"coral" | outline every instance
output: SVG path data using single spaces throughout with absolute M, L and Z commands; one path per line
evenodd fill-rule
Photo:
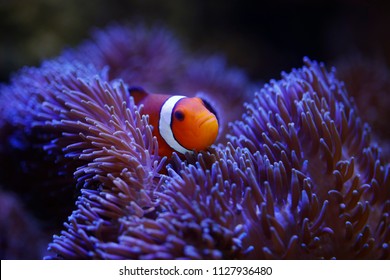
M 184 56 L 175 40 L 153 29 L 150 34 L 142 27 L 131 28 L 114 26 L 102 31 L 96 31 L 93 40 L 44 63 L 38 68 L 26 68 L 13 77 L 10 84 L 1 87 L 0 105 L 1 154 L 22 166 L 11 174 L 7 182 L 14 191 L 36 202 L 50 201 L 39 208 L 55 216 L 60 211 L 71 211 L 76 196 L 76 207 L 69 216 L 64 228 L 49 245 L 49 258 L 68 259 L 290 259 L 389 259 L 390 225 L 388 218 L 390 209 L 389 164 L 383 159 L 380 151 L 370 139 L 371 129 L 360 119 L 355 105 L 348 95 L 343 83 L 336 78 L 334 70 L 328 72 L 324 65 L 305 59 L 305 66 L 282 74 L 281 80 L 272 80 L 251 96 L 247 93 L 250 85 L 240 71 L 228 69 L 219 58 L 198 59 Z M 181 158 L 175 154 L 169 159 L 159 157 L 156 153 L 158 145 L 141 107 L 136 107 L 127 89 L 136 83 L 144 83 L 157 89 L 171 88 L 192 94 L 205 88 L 205 95 L 216 101 L 222 98 L 221 111 L 230 122 L 228 135 L 224 135 L 208 150 Z M 30 175 L 31 184 L 23 184 L 25 178 L 13 178 L 18 173 Z M 148 52 L 151 44 L 161 46 L 161 53 Z M 238 118 L 236 109 L 245 100 L 243 116 Z M 201 74 L 202 65 L 208 65 L 206 75 Z M 65 208 L 52 202 L 63 200 Z M 132 47 L 147 51 L 140 55 Z M 63 221 L 63 216 L 56 216 L 56 222 Z

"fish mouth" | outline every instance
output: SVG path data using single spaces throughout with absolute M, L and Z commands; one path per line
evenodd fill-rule
M 218 122 L 214 115 L 210 114 L 199 114 L 196 120 L 193 124 L 194 124 L 191 128 L 187 130 L 188 133 L 182 139 L 181 144 L 188 149 L 192 150 L 193 149 L 197 151 L 203 150 L 213 144 L 216 139 L 218 135 Z
M 219 128 L 218 121 L 214 115 L 207 115 L 199 120 L 198 124 L 199 126 L 196 137 L 201 141 L 202 141 L 205 147 L 209 146 L 216 140 L 218 133 Z
M 206 116 L 202 118 L 198 121 L 198 127 L 200 128 L 204 126 L 204 125 L 208 125 L 212 123 L 217 122 L 217 120 L 215 116 L 211 115 L 207 116 Z

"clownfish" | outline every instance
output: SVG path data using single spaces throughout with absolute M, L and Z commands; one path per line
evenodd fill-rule
M 178 95 L 151 94 L 138 87 L 131 87 L 128 92 L 134 99 L 136 105 L 143 105 L 142 113 L 149 116 L 149 122 L 153 127 L 153 135 L 157 138 L 158 144 L 158 154 L 161 156 L 171 156 L 173 152 L 184 154 L 188 152 L 203 150 L 212 145 L 218 136 L 219 126 L 216 113 L 209 103 L 198 97 L 189 97 Z

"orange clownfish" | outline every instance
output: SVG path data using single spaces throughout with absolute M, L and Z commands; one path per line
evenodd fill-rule
M 173 95 L 151 94 L 138 87 L 134 87 L 129 89 L 130 94 L 134 99 L 136 105 L 143 105 L 143 113 L 149 115 L 149 122 L 153 127 L 153 135 L 157 138 L 159 146 L 158 152 L 160 156 L 169 156 L 174 152 L 182 154 L 189 152 L 203 150 L 213 144 L 217 137 L 219 128 L 217 116 L 215 112 L 207 102 L 197 97 L 192 98 L 178 95 Z

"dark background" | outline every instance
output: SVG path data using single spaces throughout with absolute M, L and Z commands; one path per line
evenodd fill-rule
M 290 0 L 250 1 L 240 0 L 190 1 L 170 0 L 161 1 L 141 0 L 126 1 L 104 0 L 89 1 L 69 0 L 16 0 L 0 0 L 0 82 L 7 82 L 11 73 L 25 65 L 38 65 L 44 59 L 58 55 L 64 47 L 75 46 L 87 37 L 92 27 L 103 27 L 112 22 L 135 22 L 142 21 L 147 24 L 162 24 L 172 30 L 190 51 L 215 54 L 220 53 L 225 55 L 230 65 L 239 67 L 246 71 L 253 80 L 267 80 L 278 77 L 282 70 L 288 71 L 293 67 L 301 67 L 303 55 L 331 64 L 338 59 L 358 53 L 366 57 L 380 59 L 390 65 L 390 5 L 383 1 L 344 0 L 336 1 Z

